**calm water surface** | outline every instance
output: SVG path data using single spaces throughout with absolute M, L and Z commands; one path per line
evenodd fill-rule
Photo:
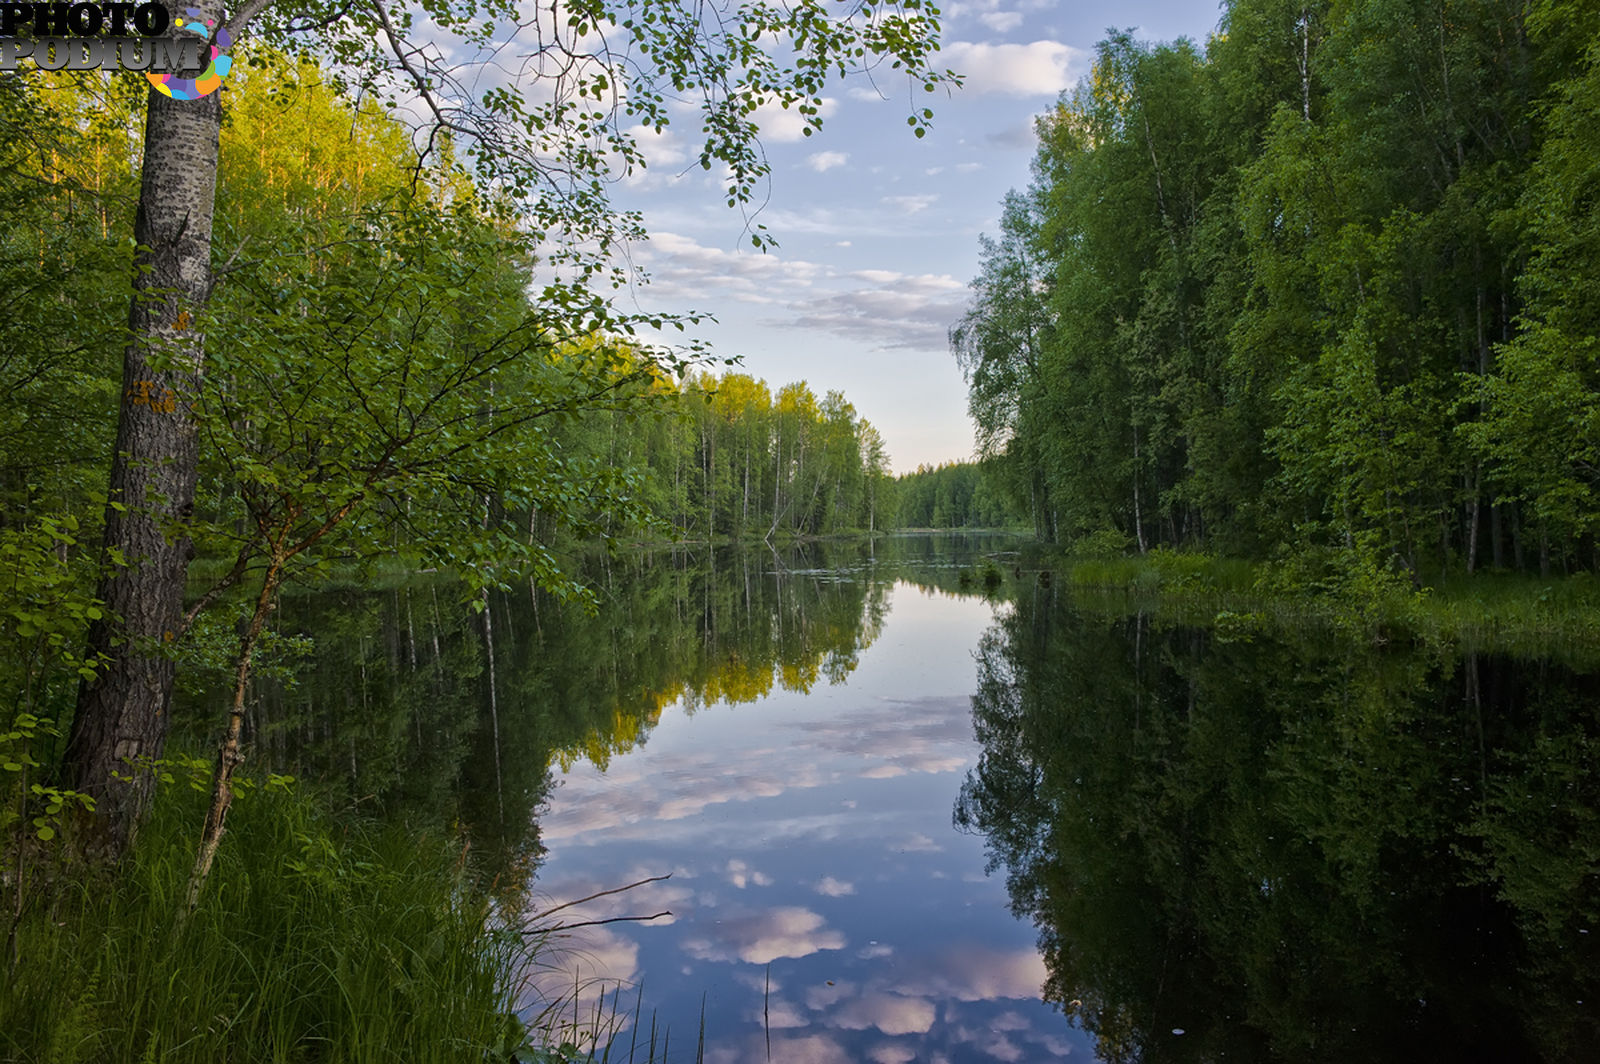
M 354 804 L 422 831 L 466 833 L 484 887 L 508 917 L 524 918 L 637 880 L 671 877 L 559 910 L 547 919 L 577 925 L 553 941 L 525 992 L 528 1010 L 556 999 L 582 1023 L 602 993 L 620 1024 L 613 1053 L 671 1035 L 671 1060 L 694 1061 L 704 1015 L 705 1060 L 793 1064 L 994 1061 L 1600 1061 L 1600 657 L 1578 649 L 1541 659 L 1324 629 L 1274 626 L 1251 614 L 1173 620 L 1061 588 L 1006 554 L 1009 542 L 925 537 L 774 552 L 687 552 L 616 559 L 591 573 L 603 605 L 592 617 L 532 593 L 500 595 L 476 615 L 446 586 L 425 583 L 292 597 L 278 614 L 277 670 L 294 684 L 263 676 L 250 715 L 254 759 L 343 790 Z M 209 726 L 202 696 L 177 714 L 199 735 Z M 996 586 L 982 595 L 987 554 Z
M 703 995 L 709 1061 L 764 1060 L 770 1031 L 772 1059 L 781 1061 L 1046 1060 L 1090 1053 L 1089 1041 L 1040 1000 L 1045 974 L 1033 927 L 1010 916 L 1003 879 L 985 876 L 984 839 L 952 827 L 951 806 L 980 753 L 970 718 L 976 679 L 974 649 L 996 613 L 990 602 L 897 582 L 885 591 L 883 628 L 846 674 L 820 678 L 805 689 L 777 689 L 746 703 L 667 706 L 647 743 L 599 767 L 584 761 L 560 773 L 540 825 L 547 853 L 534 890 L 559 901 L 660 873 L 672 878 L 581 909 L 587 918 L 672 912 L 647 925 L 612 925 L 574 932 L 558 983 L 597 979 L 643 984 L 646 999 L 685 1042 L 694 1037 Z

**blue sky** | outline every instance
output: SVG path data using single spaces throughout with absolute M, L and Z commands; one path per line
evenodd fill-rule
M 803 139 L 793 118 L 780 112 L 763 123 L 765 148 L 773 169 L 770 200 L 759 217 L 781 246 L 764 254 L 751 247 L 742 215 L 725 208 L 714 176 L 688 165 L 686 132 L 645 138 L 650 167 L 617 191 L 619 203 L 642 210 L 653 238 L 634 252 L 653 280 L 636 298 L 646 309 L 708 312 L 718 319 L 700 331 L 721 356 L 742 356 L 744 370 L 776 386 L 805 379 L 817 394 L 840 389 L 885 436 L 896 472 L 972 454 L 963 380 L 946 344 L 947 328 L 961 315 L 978 262 L 978 235 L 995 231 L 1004 193 L 1029 183 L 1033 119 L 1085 73 L 1094 46 L 1110 27 L 1133 27 L 1143 40 L 1207 39 L 1221 13 L 1210 0 L 1136 0 L 1119 4 L 1044 0 L 954 0 L 943 5 L 943 49 L 938 63 L 967 76 L 963 90 L 933 98 L 934 128 L 920 141 L 905 124 L 909 97 L 904 84 L 856 80 L 829 91 L 822 134 Z

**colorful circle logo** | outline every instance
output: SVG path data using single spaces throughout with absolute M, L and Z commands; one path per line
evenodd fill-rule
M 217 30 L 215 43 L 211 45 L 209 63 L 197 78 L 189 79 L 170 73 L 146 73 L 146 77 L 157 90 L 174 99 L 189 100 L 201 98 L 219 89 L 223 79 L 231 72 L 232 58 L 224 53 L 231 47 L 231 36 L 226 29 Z M 196 35 L 209 42 L 217 24 L 215 20 L 205 18 L 199 10 L 191 8 L 173 22 L 176 29 Z

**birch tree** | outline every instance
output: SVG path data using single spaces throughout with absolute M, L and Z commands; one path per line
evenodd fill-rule
M 168 7 L 190 9 L 237 41 L 254 31 L 273 44 L 329 61 L 348 91 L 418 113 L 411 146 L 417 174 L 452 150 L 472 162 L 484 196 L 541 246 L 551 277 L 539 294 L 546 305 L 565 308 L 582 328 L 629 333 L 640 324 L 593 295 L 596 285 L 620 288 L 634 280 L 618 250 L 643 235 L 640 217 L 611 207 L 608 185 L 647 164 L 636 131 L 664 131 L 686 109 L 695 116 L 698 164 L 723 175 L 728 206 L 749 208 L 770 175 L 759 141 L 758 110 L 766 105 L 798 112 L 809 134 L 820 128 L 824 87 L 849 74 L 892 70 L 913 96 L 908 125 L 920 137 L 933 117 L 920 96 L 957 80 L 929 65 L 937 46 L 938 10 L 922 0 L 685 3 L 681 0 L 417 0 L 250 0 L 228 17 L 218 0 L 185 0 Z M 199 450 L 193 407 L 206 371 L 208 347 L 227 342 L 203 329 L 214 283 L 212 230 L 223 94 L 179 101 L 153 89 L 148 98 L 135 239 L 138 247 L 104 541 L 110 565 L 98 592 L 112 613 L 90 631 L 90 651 L 108 662 L 80 692 L 63 774 L 71 786 L 97 798 L 101 812 L 87 850 L 112 858 L 125 851 L 154 787 L 148 764 L 163 753 L 174 670 L 171 649 L 183 633 L 185 576 L 193 551 L 189 531 Z M 764 226 L 750 219 L 749 238 L 759 248 L 771 243 Z

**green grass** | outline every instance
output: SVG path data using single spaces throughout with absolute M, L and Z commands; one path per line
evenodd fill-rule
M 1337 557 L 1279 563 L 1256 563 L 1167 550 L 1153 550 L 1144 555 L 1080 557 L 1061 553 L 1043 553 L 1022 565 L 1044 580 L 1060 580 L 1087 607 L 1109 612 L 1149 611 L 1185 623 L 1204 625 L 1246 616 L 1262 626 L 1308 626 L 1334 628 L 1380 641 L 1408 638 L 1457 643 L 1482 650 L 1547 654 L 1582 660 L 1600 659 L 1600 581 L 1587 574 L 1554 578 L 1497 572 L 1454 575 L 1434 586 L 1415 587 L 1404 574 L 1374 570 Z
M 527 1034 L 511 1012 L 513 975 L 527 950 L 520 935 L 493 931 L 486 906 L 465 887 L 460 850 L 445 840 L 333 822 L 305 795 L 253 791 L 236 804 L 219 858 L 195 914 L 178 919 L 204 798 L 181 786 L 166 787 L 128 862 L 114 875 L 59 871 L 50 891 L 33 891 L 18 930 L 18 964 L 0 988 L 0 1060 L 46 1064 L 180 1060 L 248 1062 L 508 1061 Z

